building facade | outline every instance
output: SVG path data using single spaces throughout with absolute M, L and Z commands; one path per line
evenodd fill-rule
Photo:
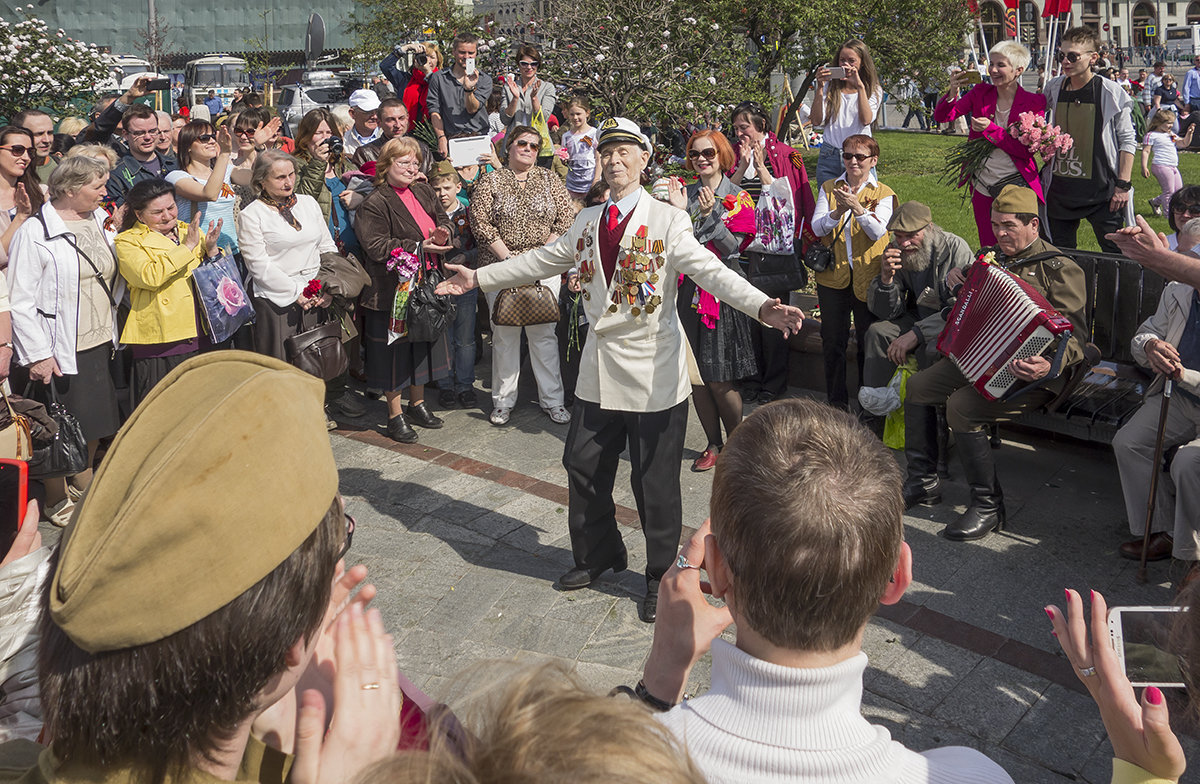
M 1165 45 L 1165 29 L 1169 27 L 1200 24 L 1200 0 L 1186 0 L 1182 2 L 1169 2 L 1165 0 L 1074 0 L 1070 20 L 1071 25 L 1081 24 L 1094 28 L 1104 41 L 1118 47 L 1152 47 Z M 1045 44 L 1046 23 L 1041 18 L 1043 0 L 1020 0 L 1018 11 L 1021 42 L 1033 48 Z M 1004 38 L 1004 3 L 999 0 L 983 0 L 979 2 L 981 30 L 988 46 Z

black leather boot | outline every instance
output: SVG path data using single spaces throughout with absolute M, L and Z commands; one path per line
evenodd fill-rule
M 415 443 L 418 439 L 418 434 L 408 423 L 403 413 L 402 413 L 388 419 L 387 427 L 387 435 L 394 440 L 401 443 Z
M 965 512 L 953 523 L 947 526 L 944 532 L 947 538 L 956 541 L 964 541 L 982 538 L 995 530 L 1002 530 L 1005 520 L 1005 512 L 1002 493 L 995 470 L 989 433 L 986 429 L 967 433 L 955 433 L 957 447 L 961 457 L 966 478 L 971 490 L 971 503 Z
M 932 406 L 905 404 L 905 454 L 907 461 L 907 474 L 902 493 L 906 510 L 916 505 L 931 506 L 941 503 L 941 487 L 936 469 L 938 444 L 936 431 L 937 421 L 935 410 Z
M 408 420 L 414 424 L 429 429 L 437 429 L 443 427 L 443 420 L 435 415 L 427 408 L 426 403 L 423 401 L 415 405 L 410 404 L 406 409 L 405 413 Z
M 946 419 L 944 406 L 937 406 L 936 410 L 937 414 L 937 443 L 938 447 L 937 470 L 939 477 L 950 479 L 949 462 L 950 446 L 949 429 Z

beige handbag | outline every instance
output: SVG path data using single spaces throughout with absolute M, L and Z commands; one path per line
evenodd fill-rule
M 32 440 L 29 420 L 24 416 L 19 414 L 13 409 L 4 384 L 0 384 L 0 394 L 3 398 L 4 404 L 4 409 L 0 409 L 0 458 L 15 459 L 28 461 L 32 455 Z

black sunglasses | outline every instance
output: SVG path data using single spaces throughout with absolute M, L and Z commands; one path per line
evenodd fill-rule
M 216 139 L 216 135 L 211 133 L 206 133 L 196 137 L 196 141 L 207 143 L 212 141 Z
M 842 156 L 843 160 L 848 161 L 853 160 L 858 162 L 862 162 L 875 156 L 867 154 L 842 152 Z
M 343 513 L 346 520 L 346 535 L 338 555 L 337 560 L 341 560 L 348 552 L 351 546 L 354 531 L 356 526 L 355 519 L 349 513 Z
M 1094 52 L 1089 51 L 1084 53 L 1074 52 L 1066 52 L 1059 50 L 1055 53 L 1055 58 L 1058 63 L 1061 63 L 1065 60 L 1073 64 L 1087 55 L 1089 55 Z
M 6 149 L 15 157 L 19 158 L 26 154 L 33 155 L 34 149 L 35 148 L 27 146 L 14 144 L 0 147 L 0 149 Z
M 698 159 L 702 157 L 711 161 L 717 156 L 717 150 L 714 148 L 706 148 L 708 149 L 701 150 L 693 149 L 688 152 L 688 159 Z
M 1181 203 L 1172 206 L 1172 211 L 1192 215 L 1200 215 L 1200 204 Z

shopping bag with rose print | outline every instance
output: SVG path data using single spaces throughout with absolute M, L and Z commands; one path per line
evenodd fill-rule
M 253 323 L 255 314 L 233 258 L 222 252 L 219 256 L 200 265 L 192 271 L 192 282 L 201 305 L 205 329 L 213 343 L 220 343 L 229 339 L 239 328 L 248 323 Z

